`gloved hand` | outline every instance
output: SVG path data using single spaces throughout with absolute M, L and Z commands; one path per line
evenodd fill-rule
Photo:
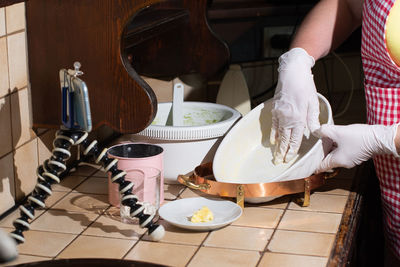
M 270 140 L 271 144 L 276 144 L 274 158 L 274 163 L 279 164 L 283 162 L 288 162 L 296 156 L 301 144 L 302 139 L 306 126 L 312 132 L 316 130 L 320 127 L 319 118 L 319 104 L 315 86 L 311 69 L 314 65 L 315 61 L 303 48 L 294 48 L 284 54 L 279 59 L 279 72 L 278 83 L 275 92 L 272 113 L 272 127 L 270 135 Z
M 324 159 L 317 170 L 318 173 L 323 172 L 338 167 L 351 168 L 371 158 L 372 156 L 382 154 L 391 154 L 397 157 L 399 157 L 394 141 L 396 136 L 398 123 L 391 126 L 359 124 L 353 124 L 345 126 L 331 125 L 324 125 L 318 130 L 316 132 L 324 141 L 324 138 L 329 138 L 333 143 L 333 149 Z

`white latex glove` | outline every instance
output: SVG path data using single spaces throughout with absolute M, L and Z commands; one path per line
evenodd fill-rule
M 369 159 L 374 155 L 389 154 L 399 157 L 394 140 L 396 136 L 398 123 L 391 126 L 359 124 L 353 124 L 345 126 L 331 125 L 323 125 L 316 133 L 321 137 L 330 139 L 333 143 L 333 149 L 324 159 L 317 170 L 317 172 L 323 172 L 338 167 L 351 168 Z
M 274 159 L 274 163 L 278 164 L 289 161 L 295 157 L 300 147 L 303 135 L 307 126 L 311 133 L 320 127 L 319 118 L 319 103 L 311 69 L 315 65 L 315 61 L 303 48 L 294 48 L 280 56 L 278 69 L 279 75 L 274 97 L 274 105 L 272 111 L 272 127 L 270 137 L 271 144 L 276 144 Z

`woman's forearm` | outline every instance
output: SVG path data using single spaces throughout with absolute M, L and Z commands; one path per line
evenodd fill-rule
M 399 155 L 400 155 L 400 126 L 398 126 L 397 129 L 396 135 L 394 140 L 396 149 Z
M 316 60 L 326 55 L 342 43 L 361 23 L 362 0 L 321 0 L 310 12 L 306 17 L 297 31 L 291 44 L 291 48 L 300 47 L 304 49 Z

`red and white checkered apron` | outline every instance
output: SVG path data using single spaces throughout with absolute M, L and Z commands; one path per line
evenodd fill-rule
M 385 37 L 385 26 L 387 18 L 391 8 L 396 0 L 365 0 L 363 11 L 362 44 L 361 52 L 365 77 L 364 82 L 367 106 L 367 118 L 369 124 L 377 124 L 390 125 L 400 122 L 400 67 L 396 65 L 390 57 L 386 46 Z M 374 157 L 374 163 L 380 183 L 384 219 L 385 231 L 389 245 L 400 260 L 400 159 L 385 155 Z

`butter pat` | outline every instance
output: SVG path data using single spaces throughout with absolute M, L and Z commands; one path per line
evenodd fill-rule
M 202 208 L 194 213 L 190 220 L 192 223 L 207 222 L 211 221 L 214 219 L 213 214 L 210 209 L 206 206 L 203 206 Z

